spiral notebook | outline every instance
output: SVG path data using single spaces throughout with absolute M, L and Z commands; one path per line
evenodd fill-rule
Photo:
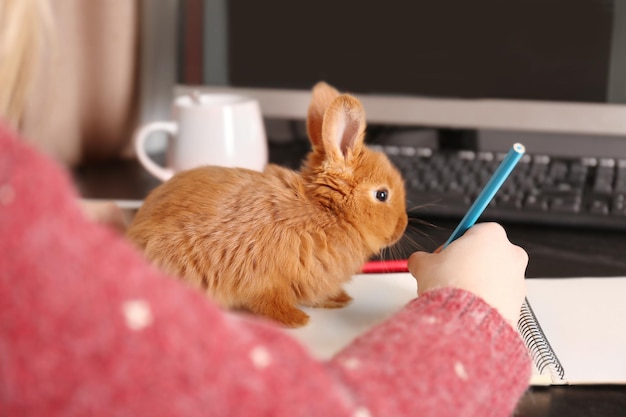
M 543 369 L 543 376 L 538 372 L 533 378 L 533 383 L 570 384 L 626 384 L 626 277 L 589 278 L 527 279 L 528 298 L 541 329 L 536 329 L 539 336 L 536 343 L 530 342 L 529 345 L 539 369 Z M 563 369 L 563 378 L 556 378 L 547 367 L 556 364 L 555 359 L 559 360 Z M 545 348 L 549 343 L 557 358 L 550 357 Z
M 526 320 L 526 324 L 520 326 L 520 333 L 524 339 L 535 364 L 535 371 L 530 384 L 537 385 L 568 384 L 626 384 L 626 277 L 593 278 L 527 279 L 529 311 L 522 311 L 522 320 Z M 357 275 L 345 288 L 354 299 L 351 305 L 343 309 L 305 309 L 311 317 L 310 323 L 302 328 L 285 330 L 309 348 L 314 355 L 321 359 L 329 358 L 358 336 L 396 312 L 417 295 L 416 280 L 407 273 Z M 530 318 L 529 314 L 534 314 L 536 320 Z

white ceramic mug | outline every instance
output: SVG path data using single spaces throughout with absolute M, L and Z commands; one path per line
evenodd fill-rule
M 268 161 L 268 148 L 265 130 L 259 104 L 255 99 L 239 95 L 215 93 L 203 94 L 194 92 L 189 95 L 178 96 L 173 103 L 173 121 L 162 121 L 149 123 L 139 128 L 135 134 L 134 141 L 137 156 L 142 165 L 153 175 L 163 181 L 168 181 L 176 172 L 204 165 L 216 165 L 228 167 L 239 167 L 262 171 Z M 161 167 L 145 151 L 145 142 L 153 132 L 166 132 L 170 138 L 166 154 L 166 167 Z

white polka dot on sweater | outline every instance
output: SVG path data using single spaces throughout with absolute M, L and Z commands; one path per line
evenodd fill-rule
M 353 415 L 353 417 L 371 417 L 371 414 L 367 408 L 363 407 L 358 407 Z
M 460 362 L 455 362 L 454 367 L 455 372 L 459 378 L 463 380 L 467 380 L 468 379 L 468 375 L 463 364 Z
M 122 304 L 122 311 L 127 325 L 130 329 L 135 331 L 140 330 L 152 324 L 153 318 L 150 306 L 147 301 L 138 299 L 139 300 L 131 300 L 127 301 Z
M 251 350 L 249 355 L 254 365 L 258 369 L 262 369 L 268 366 L 271 362 L 271 356 L 265 347 L 261 346 L 256 346 Z
M 357 358 L 351 357 L 342 361 L 342 363 L 343 367 L 349 370 L 355 370 L 359 368 L 361 364 L 359 359 Z

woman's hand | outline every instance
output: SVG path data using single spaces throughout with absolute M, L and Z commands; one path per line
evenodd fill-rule
M 525 275 L 529 255 L 522 249 L 509 241 L 503 228 L 497 223 L 481 223 L 472 227 L 461 237 L 442 250 L 435 253 L 417 252 L 410 256 L 407 267 L 418 282 L 418 295 L 434 289 L 445 287 L 456 287 L 472 292 L 479 296 L 501 313 L 503 317 L 515 327 L 518 320 L 522 303 L 526 294 Z
M 112 228 L 120 234 L 124 234 L 128 225 L 128 220 L 124 215 L 123 211 L 112 201 L 98 201 L 80 200 L 80 205 L 83 212 L 87 218 L 96 223 L 102 224 Z

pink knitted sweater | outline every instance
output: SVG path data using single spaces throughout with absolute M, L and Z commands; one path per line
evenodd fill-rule
M 401 312 L 352 343 L 327 363 L 315 360 L 300 345 L 271 323 L 222 311 L 197 292 L 153 269 L 122 237 L 85 219 L 76 203 L 77 196 L 64 170 L 17 139 L 15 135 L 0 127 L 0 416 L 362 416 L 509 416 L 530 381 L 530 361 L 519 335 L 495 310 L 469 292 L 452 289 L 435 290 L 409 303 Z

